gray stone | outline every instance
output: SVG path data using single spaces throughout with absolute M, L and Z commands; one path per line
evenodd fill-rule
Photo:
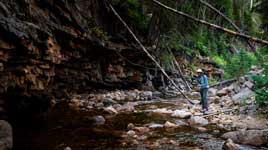
M 193 116 L 195 117 L 191 117 L 188 121 L 191 127 L 192 125 L 192 127 L 199 126 L 204 126 L 208 125 L 208 120 L 202 117 L 198 116 Z
M 232 139 L 228 139 L 228 141 L 227 139 L 223 146 L 223 150 L 240 150 L 239 146 L 232 141 Z
M 12 135 L 12 129 L 11 125 L 7 122 L 3 120 L 0 120 L 0 149 L 3 150 L 12 149 L 13 142 L 12 138 L 13 140 Z
M 173 117 L 177 117 L 182 119 L 189 118 L 190 118 L 192 114 L 193 113 L 182 110 L 177 110 L 173 112 L 171 116 Z
M 236 131 L 228 132 L 222 135 L 222 138 L 225 139 L 231 139 L 236 143 L 244 144 L 247 145 L 258 146 L 262 145 L 267 144 L 268 140 L 267 136 L 268 131 L 264 130 L 239 130 L 241 131 Z
M 104 124 L 106 120 L 105 119 L 103 116 L 95 116 L 94 119 L 96 123 L 97 124 L 102 125 L 100 124 Z
M 218 91 L 217 91 L 216 95 L 222 97 L 220 96 L 224 96 L 228 94 L 228 90 L 229 90 L 227 87 L 222 89 Z
M 127 127 L 128 130 L 133 130 L 135 126 L 133 123 L 129 123 Z
M 147 99 L 151 100 L 153 96 L 153 93 L 150 91 L 145 91 L 141 93 L 141 96 Z
M 130 130 L 127 132 L 127 136 L 130 137 L 134 137 L 136 134 L 136 132 L 132 130 Z
M 177 125 L 168 121 L 166 121 L 164 125 L 165 128 L 173 128 L 177 127 Z
M 245 88 L 243 89 L 238 93 L 232 96 L 232 98 L 235 104 L 239 104 L 243 99 L 247 99 L 253 96 L 254 94 L 254 92 L 248 88 Z
M 243 84 L 250 89 L 252 89 L 254 85 L 251 81 L 247 81 Z
M 191 92 L 190 95 L 191 98 L 199 98 L 200 97 L 200 93 L 198 92 Z
M 149 128 L 153 129 L 158 128 L 163 128 L 165 126 L 161 124 L 157 124 L 153 123 L 149 125 Z
M 159 97 L 163 95 L 162 93 L 158 91 L 155 91 L 151 94 L 153 94 L 153 97 Z
M 213 88 L 209 88 L 208 92 L 208 96 L 215 96 L 217 93 L 217 89 Z
M 111 106 L 104 108 L 104 111 L 107 112 L 111 114 L 117 114 L 118 113 L 116 109 L 115 109 Z

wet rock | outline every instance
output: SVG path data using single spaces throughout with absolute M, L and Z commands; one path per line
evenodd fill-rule
M 242 100 L 247 99 L 253 96 L 254 94 L 254 92 L 248 88 L 245 88 L 243 89 L 238 93 L 232 96 L 232 98 L 235 104 L 239 104 Z
M 246 145 L 259 146 L 265 144 L 267 144 L 268 140 L 267 134 L 268 132 L 267 130 L 239 130 L 241 131 L 236 131 L 228 132 L 222 135 L 222 138 L 225 139 L 231 139 L 236 143 L 244 144 Z
M 192 127 L 199 126 L 204 126 L 208 125 L 208 120 L 202 117 L 198 116 L 193 116 L 195 117 L 191 117 L 188 121 L 191 127 L 192 125 Z
M 232 139 L 227 139 L 223 146 L 223 150 L 240 150 L 239 146 L 232 141 Z
M 110 98 L 106 98 L 102 100 L 102 101 L 105 107 L 106 106 L 113 105 L 117 103 L 117 102 L 113 100 Z
M 65 147 L 64 150 L 72 150 L 71 147 Z
M 138 132 L 140 134 L 144 134 L 149 132 L 151 130 L 149 128 L 145 127 L 134 127 L 134 131 Z
M 128 130 L 133 130 L 135 126 L 133 123 L 129 123 L 127 127 Z
M 189 118 L 190 118 L 192 114 L 193 113 L 182 110 L 175 110 L 172 114 L 171 116 L 173 117 L 177 117 L 182 119 Z
M 136 134 L 136 132 L 132 130 L 130 130 L 127 132 L 127 136 L 130 137 L 134 137 Z
M 12 129 L 11 125 L 7 122 L 3 120 L 0 120 L 0 149 L 3 150 L 7 150 L 12 149 L 13 142 L 12 138 L 13 140 L 12 135 Z
M 135 100 L 137 97 L 137 93 L 133 91 L 127 91 L 129 92 L 125 92 L 126 96 L 126 99 L 131 100 Z
M 243 84 L 250 89 L 252 89 L 254 85 L 251 81 L 247 81 Z
M 164 125 L 165 128 L 173 128 L 177 127 L 177 125 L 168 121 L 166 121 Z
M 207 129 L 203 127 L 197 127 L 197 130 L 200 132 L 207 132 Z
M 153 123 L 149 125 L 149 128 L 153 129 L 158 128 L 163 128 L 165 126 L 161 124 L 157 124 Z
M 104 111 L 111 114 L 117 114 L 118 113 L 116 109 L 115 109 L 111 106 L 104 108 Z
M 168 110 L 165 108 L 160 108 L 162 109 L 156 109 L 151 111 L 153 112 L 163 114 L 171 114 L 174 112 L 172 110 Z
M 97 108 L 103 108 L 104 106 L 104 105 L 101 101 L 100 103 L 96 103 L 95 106 Z
M 103 116 L 96 116 L 95 118 L 94 116 L 95 123 L 99 125 L 104 124 L 106 120 L 105 119 Z
M 117 111 L 124 112 L 133 112 L 135 109 L 135 105 L 137 104 L 133 103 L 127 102 L 129 103 L 127 103 L 120 107 L 116 108 Z

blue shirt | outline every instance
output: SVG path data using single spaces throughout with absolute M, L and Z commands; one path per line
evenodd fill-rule
M 201 89 L 208 88 L 209 88 L 208 79 L 209 78 L 205 75 L 200 75 L 202 76 L 198 78 L 198 83 L 200 84 L 201 88 Z

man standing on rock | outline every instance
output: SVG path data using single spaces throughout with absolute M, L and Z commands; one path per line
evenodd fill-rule
M 207 95 L 209 87 L 208 81 L 208 77 L 203 73 L 202 69 L 197 69 L 198 78 L 197 76 L 197 78 L 198 86 L 200 90 L 201 97 L 202 111 L 204 113 L 208 111 L 208 104 Z

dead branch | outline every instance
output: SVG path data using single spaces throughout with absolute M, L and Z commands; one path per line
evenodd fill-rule
M 261 44 L 268 45 L 268 41 L 264 40 L 254 37 L 241 33 L 237 32 L 234 31 L 226 28 L 224 28 L 218 25 L 210 23 L 204 20 L 199 19 L 183 12 L 177 10 L 167 6 L 156 0 L 153 0 L 153 2 L 159 6 L 164 8 L 177 14 L 185 17 L 196 22 L 200 23 L 209 27 L 211 27 L 224 32 L 225 33 L 235 36 L 247 39 L 253 42 L 259 43 Z
M 147 55 L 156 65 L 161 71 L 165 77 L 169 80 L 170 80 L 170 81 L 177 90 L 186 98 L 189 103 L 194 104 L 180 89 L 175 83 L 167 74 L 165 71 L 160 65 L 153 57 L 146 49 L 136 36 L 129 27 L 126 23 L 115 10 L 111 4 L 109 4 L 110 9 L 111 9 L 114 14 L 120 21 L 132 36 L 142 49 Z

